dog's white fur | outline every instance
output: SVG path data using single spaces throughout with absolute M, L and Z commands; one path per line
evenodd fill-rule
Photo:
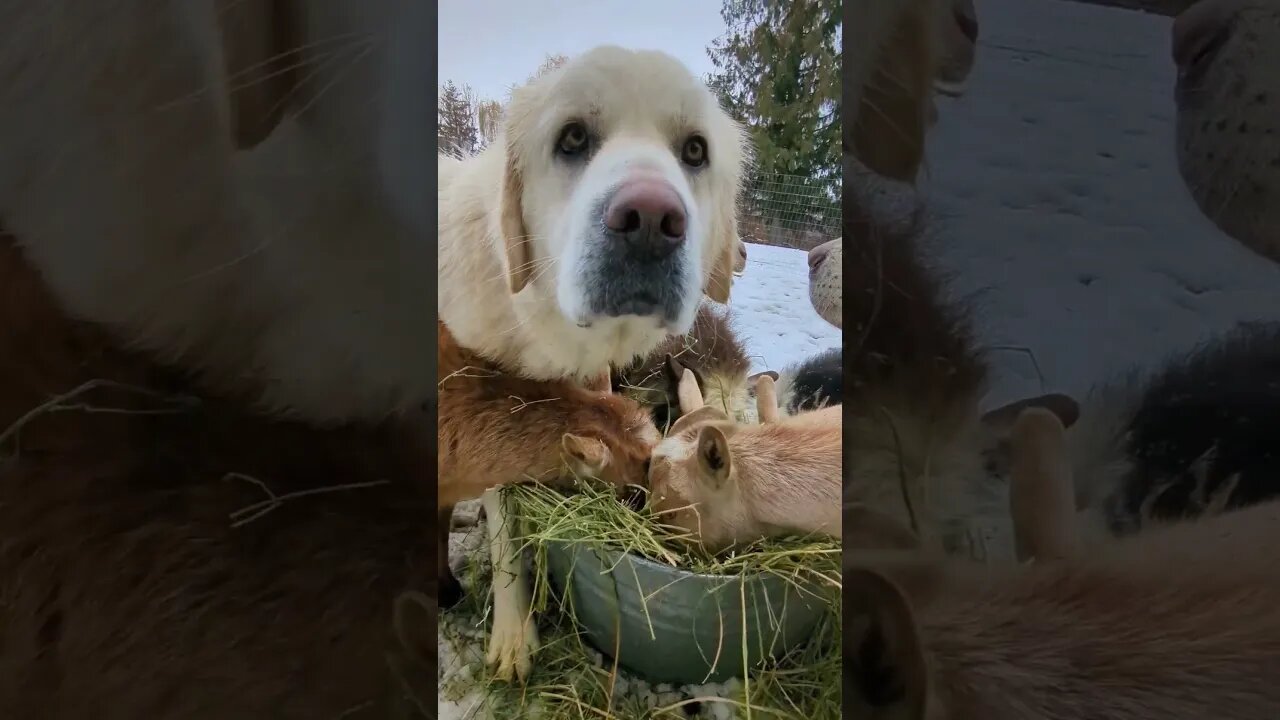
M 10 33 L 0 53 L 0 221 L 12 232 L 70 314 L 113 327 L 124 337 L 167 359 L 203 370 L 212 385 L 253 392 L 266 407 L 318 422 L 380 418 L 419 405 L 432 389 L 432 334 L 424 310 L 432 265 L 426 181 L 428 111 L 428 5 L 410 0 L 252 0 L 129 0 L 22 2 L 0 2 L 0 22 Z M 293 86 L 272 60 L 296 67 Z
M 514 91 L 501 138 L 478 156 L 464 160 L 439 158 L 439 311 L 461 344 L 536 379 L 591 378 L 608 365 L 621 365 L 652 350 L 666 335 L 688 331 L 704 288 L 715 301 L 726 302 L 738 251 L 735 206 L 746 152 L 742 130 L 718 105 L 714 95 L 676 60 L 660 52 L 600 47 Z M 684 306 L 676 323 L 663 326 L 656 317 L 584 318 L 583 278 L 578 265 L 591 231 L 600 224 L 599 206 L 606 193 L 637 167 L 656 173 L 678 193 L 688 211 L 687 254 L 683 270 Z M 584 168 L 571 168 L 553 158 L 553 148 L 565 123 L 576 120 L 590 123 L 600 146 Z M 680 144 L 695 131 L 709 143 L 710 164 L 693 174 L 679 164 Z
M 493 601 L 493 623 L 485 661 L 494 668 L 497 678 L 509 680 L 513 677 L 526 678 L 532 667 L 532 655 L 540 645 L 536 624 L 532 616 L 530 580 L 526 571 L 522 556 L 512 538 L 508 508 L 509 500 L 504 497 L 500 488 L 493 488 L 482 494 L 482 506 L 485 511 L 492 565 Z
M 652 350 L 669 334 L 689 330 L 704 289 L 714 300 L 725 302 L 743 250 L 736 229 L 736 202 L 747 153 L 742 130 L 717 104 L 713 95 L 673 58 L 661 53 L 602 46 L 513 92 L 500 138 L 475 158 L 438 157 L 439 313 L 460 344 L 534 379 L 592 379 L 610 365 L 621 365 Z M 583 279 L 577 269 L 604 195 L 637 166 L 656 172 L 678 193 L 688 213 L 688 255 L 684 270 L 685 308 L 677 323 L 666 327 L 653 318 L 596 319 L 583 328 Z M 494 570 L 494 621 L 486 659 L 500 678 L 526 677 L 539 639 L 530 615 L 528 580 L 505 523 L 504 500 L 496 489 L 483 494 Z M 573 171 L 555 163 L 552 149 L 566 121 L 590 120 L 602 143 L 583 170 Z M 687 173 L 677 161 L 681 142 L 692 131 L 708 140 L 710 163 L 703 172 Z

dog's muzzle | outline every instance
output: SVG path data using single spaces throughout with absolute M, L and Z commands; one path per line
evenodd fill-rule
M 605 197 L 599 207 L 599 231 L 586 253 L 587 291 L 588 310 L 593 314 L 615 317 L 630 315 L 659 317 L 669 321 L 680 315 L 684 298 L 684 273 L 686 261 L 688 215 L 685 205 L 674 188 L 660 176 L 646 174 L 633 176 Z

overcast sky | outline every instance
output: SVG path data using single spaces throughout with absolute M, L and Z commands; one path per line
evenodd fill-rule
M 439 4 L 439 83 L 448 80 L 469 84 L 482 97 L 504 100 L 510 87 L 524 82 L 549 54 L 577 55 L 598 45 L 613 44 L 631 48 L 663 50 L 681 60 L 699 78 L 713 69 L 705 49 L 726 30 L 720 15 L 720 0 L 442 0 Z

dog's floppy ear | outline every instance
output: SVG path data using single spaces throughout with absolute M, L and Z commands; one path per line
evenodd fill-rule
M 295 0 L 218 0 L 216 6 L 224 60 L 226 90 L 232 137 L 238 148 L 245 149 L 253 147 L 267 138 L 283 118 L 298 87 L 302 60 Z
M 711 266 L 704 292 L 712 300 L 722 304 L 728 302 L 735 268 L 738 259 L 740 239 L 737 232 L 736 201 L 737 189 L 735 188 L 731 197 L 718 208 L 714 212 L 710 229 L 712 242 L 712 255 L 709 259 Z
M 846 707 L 857 705 L 863 716 L 902 718 L 906 720 L 924 720 L 928 704 L 929 682 L 928 668 L 913 611 L 903 591 L 892 581 L 875 570 L 858 568 L 845 572 L 843 585 L 846 615 L 843 634 L 843 690 Z
M 722 244 L 713 262 L 705 293 L 713 301 L 723 304 L 729 301 L 734 269 L 736 263 L 737 249 L 736 241 L 732 239 Z M 736 228 L 736 222 L 729 220 L 730 228 Z M 737 230 L 731 229 L 729 233 L 734 234 Z
M 532 278 L 532 240 L 525 225 L 523 209 L 523 177 L 518 165 L 517 154 L 512 142 L 507 139 L 503 184 L 501 193 L 500 226 L 504 237 L 508 266 L 509 290 L 511 294 L 520 293 Z
M 881 49 L 863 92 L 852 128 L 853 152 L 864 165 L 880 176 L 914 184 L 924 157 L 929 105 L 933 99 L 936 62 L 933 51 L 934 25 L 931 14 L 932 3 L 913 3 L 910 9 L 900 13 L 891 35 Z

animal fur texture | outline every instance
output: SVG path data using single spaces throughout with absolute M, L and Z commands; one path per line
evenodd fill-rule
M 430 6 L 410 0 L 247 0 L 57 0 L 0 3 L 0 25 L 14 30 L 0 51 L 0 106 L 0 218 L 68 315 L 114 329 L 121 341 L 193 372 L 213 391 L 248 394 L 264 410 L 317 423 L 378 422 L 395 413 L 414 414 L 432 392 L 432 338 L 421 320 L 434 267 L 428 191 L 429 59 Z
M 575 387 L 648 353 L 669 336 L 689 330 L 704 293 L 720 303 L 728 300 L 732 277 L 746 259 L 736 227 L 736 198 L 748 154 L 742 130 L 719 106 L 711 92 L 669 54 L 605 46 L 589 51 L 513 92 L 498 140 L 474 158 L 438 157 L 439 312 L 453 339 L 472 354 L 463 364 L 503 368 L 507 379 L 474 381 L 447 371 L 455 390 L 441 389 L 441 402 L 442 486 L 462 489 L 441 498 L 442 518 L 459 498 L 474 496 L 472 490 L 518 480 L 533 470 L 553 477 L 563 469 L 562 453 L 593 474 L 644 481 L 643 464 L 657 430 L 631 400 L 591 394 Z M 525 674 L 536 638 L 522 617 L 522 589 L 495 585 L 495 626 L 489 657 L 502 675 Z M 511 564 L 508 532 L 499 517 L 490 545 L 498 571 Z M 485 507 L 502 514 L 501 499 L 490 489 L 485 492 Z M 442 554 L 447 546 L 447 524 L 441 521 Z M 448 576 L 447 558 L 441 557 L 441 576 Z M 452 596 L 457 582 L 444 580 Z M 441 356 L 441 366 L 459 363 Z
M 688 332 L 703 294 L 719 302 L 727 301 L 740 247 L 736 223 L 736 199 L 748 153 L 742 129 L 719 106 L 713 94 L 677 60 L 663 53 L 605 46 L 585 53 L 512 93 L 500 138 L 477 156 L 463 160 L 439 157 L 439 313 L 462 345 L 529 378 L 589 380 L 605 368 L 623 366 L 649 353 L 669 335 Z M 615 205 L 641 193 L 681 217 L 677 233 L 663 220 Z
M 819 316 L 837 328 L 842 328 L 842 238 L 836 238 L 820 245 L 809 251 L 807 260 L 809 267 L 809 293 L 811 305 Z
M 846 67 L 846 102 L 851 111 L 843 130 L 845 178 L 842 245 L 849 242 L 850 259 L 839 264 L 817 263 L 824 278 L 847 269 L 850 282 L 839 281 L 845 294 L 841 325 L 845 333 L 843 399 L 846 414 L 844 502 L 852 511 L 873 510 L 911 527 L 928 546 L 977 557 L 1011 554 L 1013 545 L 1007 529 L 1007 488 L 1001 480 L 984 477 L 983 455 L 1001 455 L 1015 405 L 981 415 L 977 407 L 986 389 L 987 367 L 974 342 L 969 310 L 948 296 L 943 277 L 928 263 L 923 217 L 908 200 L 908 213 L 885 214 L 900 187 L 909 191 L 923 158 L 923 118 L 932 100 L 936 35 L 931 30 L 940 5 L 930 1 L 897 0 L 883 3 L 854 2 L 853 11 L 860 32 L 869 34 L 854 46 L 852 75 Z M 1069 423 L 1076 408 L 1068 397 L 1046 396 L 1023 402 L 1052 409 Z M 891 128 L 881 126 L 880 112 L 892 118 Z M 850 81 L 863 82 L 865 87 L 849 89 Z
M 1033 473 L 1013 481 L 1032 501 L 1015 512 L 1014 521 L 1034 563 L 994 567 L 929 557 L 917 550 L 845 553 L 844 705 L 847 713 L 874 720 L 974 720 L 1098 718 L 1105 720 L 1232 718 L 1262 720 L 1280 713 L 1280 615 L 1274 611 L 1280 599 L 1280 557 L 1272 541 L 1280 516 L 1280 504 L 1272 502 L 1195 521 L 1170 524 L 1111 544 L 1104 552 L 1081 552 L 1072 535 L 1071 477 L 1061 425 L 1047 412 L 1033 419 L 1038 428 L 1027 428 L 1023 417 L 1011 433 L 1020 471 Z M 1047 532 L 1041 518 L 1057 518 Z
M 977 35 L 977 18 L 972 3 L 965 0 L 852 0 L 851 16 L 857 18 L 844 60 L 843 101 L 854 112 L 846 120 L 849 142 L 845 145 L 868 167 L 881 176 L 905 182 L 913 182 L 923 162 L 926 136 L 935 119 L 934 89 L 960 95 L 974 63 Z
M 778 380 L 778 392 L 780 403 L 785 411 L 792 415 L 842 403 L 844 371 L 841 348 L 832 348 L 804 360 L 799 363 L 780 372 Z
M 1179 170 L 1191 194 L 1203 212 L 1226 233 L 1270 261 L 1280 261 L 1280 143 L 1280 76 L 1268 70 L 1280 64 L 1280 7 L 1269 0 L 1202 0 L 1190 4 L 1173 23 L 1172 54 L 1179 70 L 1175 86 L 1177 154 Z
M 577 471 L 621 485 L 643 485 L 650 452 L 660 436 L 643 407 L 628 398 L 607 392 L 588 390 L 569 381 L 538 381 L 519 377 L 459 346 L 442 320 L 438 324 L 439 360 L 438 481 L 439 527 L 441 547 L 441 606 L 450 607 L 460 596 L 460 588 L 450 573 L 445 559 L 452 507 L 459 501 L 478 498 L 487 490 L 503 484 L 525 481 L 555 481 Z
M 689 531 L 710 549 L 715 550 L 769 536 L 813 533 L 840 536 L 841 452 L 841 408 L 833 407 L 775 421 L 779 414 L 770 378 L 758 395 L 760 424 L 738 424 L 715 406 L 703 406 L 692 371 L 684 370 L 682 416 L 653 452 L 649 473 L 650 503 L 666 522 Z
M 669 337 L 643 359 L 613 372 L 613 385 L 618 391 L 631 397 L 650 408 L 656 425 L 664 429 L 670 426 L 680 414 L 677 390 L 679 381 L 671 361 L 681 368 L 690 368 L 698 377 L 704 403 L 719 408 L 731 416 L 742 417 L 749 401 L 748 372 L 751 366 L 745 347 L 734 330 L 731 313 L 704 303 L 699 309 L 689 333 Z
M 424 626 L 406 634 L 393 632 L 393 606 L 404 592 L 434 598 L 432 515 L 435 491 L 428 474 L 435 445 L 416 416 L 377 424 L 358 422 L 327 428 L 257 414 L 250 399 L 207 394 L 185 368 L 161 364 L 97 325 L 71 320 L 11 237 L 0 236 L 0 517 L 0 716 L 19 718 L 248 718 L 383 717 L 406 709 L 405 686 L 389 667 L 434 673 L 434 651 L 426 661 Z
M 951 302 L 936 271 L 926 266 L 917 233 L 885 235 L 873 218 L 862 216 L 846 197 L 845 221 L 851 257 L 844 267 L 851 273 L 846 288 L 845 361 L 848 378 L 844 395 L 847 429 L 845 447 L 845 502 L 869 506 L 888 513 L 926 536 L 966 534 L 962 529 L 941 527 L 961 518 L 1001 517 L 1003 496 L 999 488 L 982 483 L 981 456 L 973 449 L 986 446 L 977 406 L 986 389 L 987 368 L 974 343 L 967 309 Z
M 1081 404 L 1081 419 L 1069 433 L 1070 455 L 1077 481 L 1077 503 L 1094 529 L 1109 534 L 1128 534 L 1156 524 L 1197 517 L 1213 507 L 1238 508 L 1280 497 L 1280 459 L 1269 434 L 1280 418 L 1280 323 L 1247 323 L 1172 358 L 1153 373 L 1130 372 L 1092 390 Z

